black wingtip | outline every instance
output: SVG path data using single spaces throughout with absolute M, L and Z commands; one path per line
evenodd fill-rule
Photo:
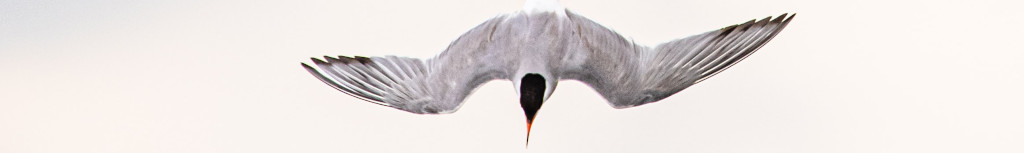
M 347 63 L 351 63 L 355 61 L 353 58 L 347 56 L 343 56 L 339 55 L 337 59 L 338 59 L 344 63 L 349 64 Z
M 751 20 L 741 25 L 740 31 L 746 31 L 750 29 L 750 28 L 760 24 L 765 20 L 770 19 L 770 18 L 771 17 L 759 20 Z
M 766 21 L 770 21 L 773 17 L 769 16 L 768 17 L 761 19 L 757 21 L 758 23 Z
M 724 36 L 730 33 L 738 27 L 740 25 L 732 25 L 721 29 L 719 34 L 717 35 L 721 36 Z
M 791 14 L 787 13 L 785 13 L 777 17 L 773 20 L 770 22 L 774 23 L 778 23 L 787 22 L 791 20 L 791 19 L 795 17 L 796 13 Z
M 312 63 L 319 65 L 326 64 L 329 63 L 322 60 L 315 58 L 311 57 L 310 59 L 314 62 Z M 304 65 L 306 64 L 304 63 L 303 63 Z
M 751 26 L 752 27 L 763 27 L 772 21 L 772 17 L 769 17 L 762 19 L 758 21 Z
M 357 61 L 361 63 L 361 64 L 365 64 L 373 62 L 372 61 L 371 59 L 366 57 L 360 56 L 354 56 L 355 61 Z
M 754 19 L 751 19 L 753 20 L 750 20 L 741 24 L 740 25 L 740 26 L 753 24 L 754 23 L 758 20 Z
M 323 56 L 327 59 L 333 63 L 349 64 L 354 62 L 356 61 L 352 58 L 345 56 L 337 56 L 337 58 L 329 56 Z
M 329 56 L 323 56 L 326 61 L 330 63 L 344 63 L 344 62 L 340 60 L 337 58 L 336 58 Z
M 794 13 L 792 14 L 787 17 L 784 18 L 786 19 L 782 19 L 782 17 L 781 17 L 778 19 L 775 20 L 780 20 L 781 18 L 781 21 L 778 21 L 781 26 L 785 27 L 787 25 L 793 20 L 794 17 L 795 19 L 796 13 Z M 781 31 L 781 28 L 780 29 Z

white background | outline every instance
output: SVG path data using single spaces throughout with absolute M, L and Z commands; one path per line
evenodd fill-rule
M 1021 93 L 1024 82 L 1024 39 L 1023 4 L 1012 1 L 785 1 L 636 0 L 632 1 L 564 0 L 562 5 L 644 44 L 650 45 L 755 19 L 790 12 L 799 13 L 793 22 L 769 44 L 744 61 L 721 74 L 659 102 L 630 109 L 613 109 L 596 93 L 580 82 L 563 81 L 538 114 L 528 150 L 524 145 L 525 119 L 510 81 L 494 81 L 481 86 L 457 113 L 446 115 L 416 115 L 360 101 L 322 84 L 298 65 L 312 57 L 341 55 L 430 57 L 441 52 L 457 36 L 491 17 L 520 9 L 523 1 L 440 0 L 436 1 L 392 0 L 339 1 L 146 1 L 0 0 L 0 153 L 70 152 L 139 153 L 365 152 L 777 152 L 795 153 L 852 152 L 872 153 L 937 152 L 1024 152 L 1024 100 Z

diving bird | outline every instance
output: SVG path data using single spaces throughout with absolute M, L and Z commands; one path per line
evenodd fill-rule
M 372 103 L 418 114 L 445 114 L 455 112 L 475 88 L 489 81 L 502 79 L 512 81 L 519 97 L 519 101 L 526 117 L 527 133 L 526 137 L 528 145 L 530 128 L 538 111 L 555 89 L 559 80 L 576 80 L 586 84 L 598 92 L 613 108 L 622 109 L 656 102 L 719 73 L 747 57 L 764 45 L 784 28 L 795 16 L 783 14 L 775 18 L 769 17 L 759 20 L 754 20 L 652 46 L 639 45 L 594 21 L 562 8 L 556 1 L 538 1 L 528 0 L 523 10 L 494 17 L 473 28 L 456 39 L 441 54 L 429 59 L 421 59 L 392 56 L 375 57 L 347 56 L 324 56 L 323 60 L 312 57 L 312 62 L 318 69 L 305 63 L 300 64 L 316 78 L 341 92 Z

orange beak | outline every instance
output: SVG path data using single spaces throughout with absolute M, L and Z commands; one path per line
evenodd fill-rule
M 532 120 L 528 120 L 527 124 L 527 128 L 526 143 L 526 147 L 528 147 L 529 143 L 530 132 L 532 124 Z

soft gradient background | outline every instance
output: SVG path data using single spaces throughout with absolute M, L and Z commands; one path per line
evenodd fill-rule
M 564 0 L 560 4 L 642 43 L 651 45 L 753 19 L 790 12 L 800 13 L 787 29 L 754 55 L 723 73 L 658 103 L 622 110 L 610 108 L 599 95 L 580 82 L 563 81 L 538 116 L 528 150 L 524 147 L 525 121 L 510 81 L 495 81 L 481 86 L 458 112 L 448 115 L 416 115 L 363 102 L 324 85 L 298 66 L 310 57 L 326 55 L 400 55 L 425 58 L 440 53 L 454 38 L 492 16 L 521 9 L 522 1 L 441 0 L 285 1 L 150 1 L 0 0 L 0 153 L 185 153 L 329 152 L 583 152 L 864 153 L 949 152 L 1024 152 L 1024 83 L 1023 4 L 1016 1 L 830 1 L 582 0 Z

